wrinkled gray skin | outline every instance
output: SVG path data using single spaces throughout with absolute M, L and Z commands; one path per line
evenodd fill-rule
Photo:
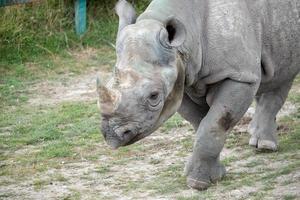
M 98 81 L 98 87 L 102 119 L 102 131 L 107 142 L 114 148 L 131 144 L 151 134 L 166 120 L 177 111 L 195 127 L 196 137 L 192 156 L 186 166 L 187 185 L 198 190 L 206 189 L 210 184 L 222 178 L 225 174 L 225 169 L 218 159 L 224 144 L 226 135 L 242 117 L 255 98 L 257 103 L 256 111 L 250 126 L 251 137 L 249 144 L 259 149 L 277 150 L 276 131 L 276 115 L 284 103 L 295 77 L 300 69 L 300 0 L 153 0 L 145 12 L 136 19 L 134 8 L 124 0 L 120 0 L 116 8 L 120 18 L 119 31 L 117 41 L 117 60 L 114 78 L 105 86 Z

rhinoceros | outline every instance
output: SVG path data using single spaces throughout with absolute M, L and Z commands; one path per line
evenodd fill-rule
M 185 170 L 188 186 L 195 189 L 202 190 L 207 188 L 213 183 L 221 179 L 225 174 L 225 169 L 220 160 L 220 153 L 224 145 L 226 136 L 243 116 L 253 101 L 256 100 L 256 111 L 248 129 L 251 135 L 249 144 L 258 149 L 278 150 L 278 143 L 276 137 L 276 116 L 286 99 L 294 79 L 300 70 L 300 0 L 153 0 L 144 12 L 137 17 L 133 6 L 125 0 L 119 0 L 116 6 L 116 10 L 119 17 L 119 24 L 116 45 L 117 59 L 113 77 L 106 85 L 98 79 L 99 104 L 101 111 L 101 129 L 106 142 L 115 149 L 119 147 L 129 145 L 151 134 L 176 112 L 193 125 L 196 132 L 192 155 L 186 165 Z

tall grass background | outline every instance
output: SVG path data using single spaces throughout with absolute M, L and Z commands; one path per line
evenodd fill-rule
M 113 44 L 115 41 L 118 20 L 114 10 L 115 0 L 89 0 L 87 6 L 87 11 L 88 27 L 87 31 L 83 37 L 79 37 L 75 34 L 74 19 L 74 0 L 43 0 L 43 1 L 19 5 L 4 7 L 0 7 L 0 67 L 6 67 L 12 64 L 19 64 L 25 62 L 43 58 L 45 56 L 59 54 L 67 50 L 77 48 L 83 48 L 87 46 L 98 47 L 105 45 Z M 137 1 L 131 1 L 140 13 L 149 4 L 149 0 L 141 0 Z

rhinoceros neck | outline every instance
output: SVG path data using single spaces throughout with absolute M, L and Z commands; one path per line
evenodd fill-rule
M 156 20 L 163 23 L 172 16 L 176 17 L 179 20 L 183 23 L 187 31 L 187 37 L 183 45 L 178 49 L 184 56 L 184 63 L 186 66 L 186 72 L 189 73 L 187 80 L 188 85 L 194 84 L 194 80 L 201 69 L 202 61 L 202 50 L 201 46 L 202 42 L 201 34 L 204 29 L 201 19 L 204 19 L 205 11 L 205 5 L 204 0 L 153 0 L 146 10 L 138 17 L 137 21 L 140 21 L 149 19 Z

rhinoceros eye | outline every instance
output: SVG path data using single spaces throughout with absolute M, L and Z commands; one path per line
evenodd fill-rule
M 149 97 L 150 100 L 154 101 L 158 99 L 159 95 L 159 93 L 157 92 L 152 92 Z
M 162 100 L 161 97 L 160 93 L 156 91 L 152 92 L 151 91 L 150 95 L 149 95 L 147 100 L 149 104 L 150 108 L 155 109 L 157 107 L 158 107 Z

